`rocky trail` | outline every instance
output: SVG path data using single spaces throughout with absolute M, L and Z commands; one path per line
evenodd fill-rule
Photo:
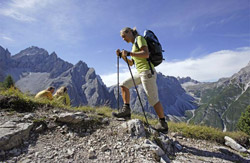
M 40 107 L 32 112 L 17 112 L 4 109 L 0 109 L 0 162 L 21 162 L 25 163 L 40 162 L 112 162 L 116 163 L 131 162 L 172 162 L 176 163 L 191 162 L 218 162 L 222 163 L 233 162 L 250 162 L 250 157 L 248 153 L 246 157 L 241 156 L 238 152 L 226 146 L 211 142 L 186 138 L 177 133 L 171 133 L 164 135 L 155 131 L 151 135 L 148 131 L 147 127 L 138 119 L 133 119 L 129 121 L 122 121 L 115 119 L 92 113 L 80 112 L 71 111 L 59 108 L 48 107 Z

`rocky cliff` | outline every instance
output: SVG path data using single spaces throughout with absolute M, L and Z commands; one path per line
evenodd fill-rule
M 0 81 L 3 81 L 5 76 L 6 76 L 5 70 L 9 67 L 7 66 L 10 65 L 11 57 L 11 55 L 9 51 L 8 50 L 7 48 L 6 50 L 0 46 Z

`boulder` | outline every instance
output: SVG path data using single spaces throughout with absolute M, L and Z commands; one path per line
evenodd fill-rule
M 57 117 L 56 121 L 58 122 L 69 123 L 76 124 L 84 121 L 86 117 L 87 119 L 88 117 L 88 116 L 81 112 L 77 112 L 75 113 L 62 113 Z
M 146 135 L 145 129 L 143 124 L 141 120 L 137 119 L 134 119 L 130 120 L 126 122 L 125 122 L 121 125 L 123 128 L 127 128 L 129 132 L 131 135 L 131 137 L 139 138 L 140 137 L 145 137 Z
M 174 141 L 173 143 L 173 140 L 169 138 L 169 137 L 165 135 L 162 135 L 159 137 L 158 138 L 160 141 L 162 147 L 164 151 L 165 151 L 169 154 L 174 155 L 175 153 L 175 148 L 179 149 L 178 150 L 182 148 L 180 144 L 179 147 L 177 144 L 177 147 Z
M 162 156 L 160 160 L 160 163 L 170 163 L 171 162 L 170 159 L 169 159 L 167 154 L 166 154 Z
M 144 144 L 142 144 L 142 148 L 149 148 L 153 151 L 160 157 L 164 155 L 165 155 L 165 153 L 162 149 L 162 147 L 161 149 L 158 145 L 147 139 L 144 141 Z
M 0 126 L 0 150 L 7 150 L 11 149 L 20 145 L 23 141 L 28 139 L 30 132 L 33 126 L 33 123 L 18 123 L 10 121 L 8 121 Z
M 234 140 L 231 138 L 227 136 L 224 137 L 225 141 L 225 144 L 235 150 L 239 152 L 247 152 L 247 151 L 244 147 L 239 144 Z

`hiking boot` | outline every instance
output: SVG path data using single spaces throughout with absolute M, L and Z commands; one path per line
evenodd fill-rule
M 164 120 L 158 120 L 160 121 L 156 124 L 157 125 L 153 127 L 159 132 L 163 132 L 161 133 L 167 134 L 168 132 L 168 125 L 166 121 Z
M 120 109 L 118 113 L 114 112 L 112 112 L 112 115 L 117 118 L 131 119 L 131 111 L 130 107 L 124 104 L 122 108 L 123 109 Z

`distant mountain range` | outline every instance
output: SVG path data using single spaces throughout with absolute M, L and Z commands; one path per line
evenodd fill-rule
M 109 88 L 103 83 L 101 77 L 95 73 L 94 69 L 88 67 L 86 63 L 80 61 L 75 65 L 67 62 L 57 57 L 57 55 L 54 51 L 51 55 L 44 49 L 33 46 L 19 52 L 19 53 L 12 56 L 8 50 L 0 46 L 0 81 L 3 81 L 7 75 L 11 75 L 16 82 L 16 86 L 23 92 L 28 92 L 31 94 L 35 94 L 40 91 L 47 88 L 49 86 L 53 86 L 57 88 L 61 86 L 67 86 L 72 105 L 77 106 L 85 105 L 92 106 L 101 106 L 105 105 L 113 108 L 117 108 L 117 87 L 113 86 Z M 166 77 L 159 72 L 157 82 L 159 89 L 159 93 L 160 99 L 164 107 L 164 112 L 169 115 L 172 120 L 185 120 L 185 111 L 195 109 L 198 107 L 193 97 L 186 93 L 186 92 L 181 86 L 178 80 L 173 77 Z M 142 110 L 137 97 L 135 90 L 131 88 L 131 109 L 136 112 L 141 112 Z M 151 115 L 155 115 L 154 109 L 150 107 L 147 101 L 147 98 L 141 86 L 138 87 L 145 110 Z M 120 107 L 122 104 L 122 99 L 120 94 Z
M 225 131 L 231 131 L 236 129 L 236 126 L 242 112 L 245 112 L 245 110 L 250 103 L 250 61 L 247 66 L 243 68 L 237 73 L 235 73 L 232 77 L 228 78 L 224 78 L 220 79 L 216 82 L 211 83 L 189 82 L 182 84 L 187 92 L 191 95 L 196 99 L 200 106 L 197 110 L 193 111 L 187 111 L 186 115 L 189 119 L 189 123 L 199 124 L 203 124 L 214 127 L 222 129 Z

